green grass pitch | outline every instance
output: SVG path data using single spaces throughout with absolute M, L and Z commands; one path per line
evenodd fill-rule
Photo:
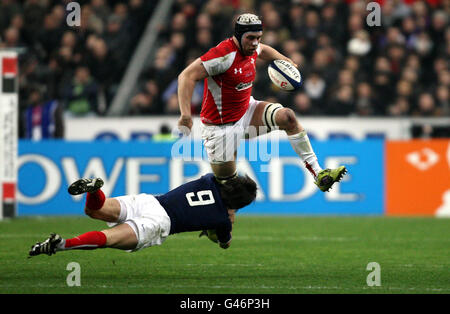
M 93 251 L 74 251 L 60 252 L 52 256 L 42 255 L 27 259 L 28 250 L 34 242 L 44 240 L 50 232 L 56 232 L 65 237 L 72 237 L 88 231 L 106 229 L 105 223 L 82 216 L 68 217 L 17 218 L 0 222 L 0 294 L 61 293 L 108 293 L 208 294 L 302 294 L 408 293 L 450 293 L 450 220 L 429 218 L 341 217 L 260 216 L 238 215 L 234 229 L 232 247 L 225 251 L 205 238 L 198 238 L 198 232 L 172 235 L 161 246 L 148 248 L 134 253 L 111 249 L 100 249 Z M 71 271 L 66 269 L 70 262 L 79 263 L 81 273 L 81 286 L 68 287 L 66 280 Z M 366 269 L 369 262 L 377 262 L 380 266 L 379 276 L 381 286 L 368 286 L 366 279 L 372 271 Z

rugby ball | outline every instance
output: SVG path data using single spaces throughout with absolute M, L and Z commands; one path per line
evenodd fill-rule
M 302 78 L 300 73 L 298 69 L 294 65 L 287 61 L 283 60 L 274 60 L 269 64 L 268 69 L 268 73 L 269 77 L 275 86 L 283 90 L 288 91 L 292 91 L 297 90 L 301 86 L 302 82 Z

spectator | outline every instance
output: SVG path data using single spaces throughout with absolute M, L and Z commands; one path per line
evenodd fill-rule
M 71 51 L 70 52 L 72 56 L 72 60 L 75 64 L 79 64 L 81 62 L 82 58 L 82 53 L 81 48 L 78 43 L 78 38 L 75 32 L 69 30 L 64 32 L 61 41 L 60 45 L 62 48 L 66 48 Z
M 294 97 L 294 103 L 292 108 L 295 112 L 301 116 L 310 116 L 319 115 L 320 113 L 320 104 L 313 105 L 310 98 L 307 94 L 303 92 L 298 92 Z
M 151 94 L 143 93 L 141 92 L 133 97 L 130 102 L 130 105 L 127 112 L 128 115 L 135 116 L 147 115 L 153 111 L 155 111 L 154 104 L 154 96 L 150 95 Z
M 406 67 L 404 67 L 401 73 L 400 80 L 404 80 L 409 82 L 410 83 L 414 86 L 417 86 L 419 82 L 419 79 L 418 74 L 414 69 Z
M 130 54 L 134 49 L 139 41 L 144 30 L 148 20 L 151 16 L 151 14 L 154 8 L 158 3 L 157 1 L 133 0 L 129 0 L 129 6 L 128 19 L 130 22 L 128 26 L 128 33 L 130 40 Z
M 325 80 L 320 77 L 318 73 L 313 72 L 308 75 L 308 76 L 304 83 L 304 87 L 306 94 L 311 100 L 313 102 L 314 106 L 316 106 L 322 103 L 324 99 L 326 84 Z
M 399 80 L 396 86 L 396 93 L 399 97 L 403 97 L 407 99 L 411 102 L 414 101 L 414 93 L 413 86 L 409 81 L 405 80 Z
M 337 69 L 330 59 L 327 51 L 322 48 L 315 51 L 312 61 L 312 66 L 311 70 L 319 74 L 325 81 L 328 86 L 334 83 L 337 73 Z
M 314 10 L 309 10 L 306 12 L 304 25 L 301 29 L 302 37 L 305 37 L 309 44 L 312 44 L 314 47 L 314 43 L 319 34 L 320 30 L 320 18 L 318 13 Z
M 438 82 L 436 82 L 440 85 L 447 86 L 445 87 L 450 88 L 450 71 L 448 70 L 443 70 L 438 73 Z
M 10 24 L 10 17 L 12 17 L 23 12 L 23 8 L 24 9 L 22 5 L 14 1 L 1 1 L 0 4 L 0 31 L 6 29 Z
M 328 34 L 332 34 L 334 40 L 332 44 L 340 47 L 341 44 L 345 37 L 344 31 L 344 24 L 339 21 L 339 17 L 337 15 L 337 7 L 333 4 L 325 4 L 321 11 L 321 16 L 322 20 L 320 24 L 321 30 L 324 33 Z
M 436 107 L 435 101 L 431 93 L 426 92 L 420 94 L 418 100 L 417 108 L 413 111 L 413 116 L 428 117 L 439 116 L 440 114 L 440 109 Z
M 130 43 L 129 41 L 129 37 L 125 31 L 123 18 L 117 15 L 111 15 L 107 18 L 105 31 L 102 37 L 104 39 L 105 43 L 112 55 L 112 59 L 113 59 L 119 63 L 118 65 L 121 69 L 125 68 L 127 59 L 130 57 L 129 48 Z
M 409 102 L 407 98 L 402 97 L 398 97 L 394 103 L 389 105 L 387 109 L 386 114 L 396 117 L 406 117 L 410 115 L 411 107 Z
M 198 15 L 196 19 L 196 29 L 198 30 L 202 30 L 206 29 L 211 31 L 213 27 L 213 26 L 210 15 L 206 13 L 203 12 L 199 14 Z
M 202 28 L 198 30 L 196 37 L 197 46 L 199 50 L 200 54 L 206 53 L 208 51 L 209 47 L 213 46 L 213 41 L 212 43 L 213 37 L 210 30 L 206 28 Z
M 54 51 L 55 47 L 61 47 L 59 45 L 62 35 L 62 30 L 58 26 L 58 22 L 54 15 L 50 13 L 45 15 L 42 26 L 40 25 L 36 28 L 40 30 L 37 36 L 38 36 L 37 40 L 44 50 L 46 58 Z
M 354 95 L 354 91 L 351 85 L 343 85 L 339 89 L 335 91 L 335 95 L 330 99 L 327 110 L 327 114 L 335 116 L 348 116 L 356 112 L 355 108 Z
M 419 55 L 423 59 L 427 58 L 430 54 L 435 45 L 431 40 L 430 36 L 425 31 L 421 31 L 423 32 L 420 32 L 412 43 L 413 48 Z
M 173 58 L 170 62 L 175 71 L 178 72 L 182 71 L 185 61 L 187 54 L 186 47 L 185 49 L 186 44 L 186 40 L 185 36 L 181 33 L 176 32 L 171 35 L 170 39 L 169 44 L 173 52 Z
M 160 132 L 157 134 L 153 135 L 152 139 L 156 142 L 171 142 L 176 140 L 177 138 L 172 135 L 172 132 L 169 126 L 165 124 L 162 124 L 160 128 Z
M 450 116 L 450 94 L 448 86 L 443 85 L 439 85 L 436 89 L 435 95 L 437 108 L 438 107 L 441 111 L 443 116 Z
M 95 79 L 91 76 L 89 68 L 86 66 L 80 66 L 76 68 L 73 80 L 63 87 L 63 97 L 66 107 L 66 116 L 73 117 L 85 117 L 94 115 L 98 113 L 97 98 L 98 87 Z
M 107 23 L 108 20 L 111 15 L 111 11 L 110 7 L 106 5 L 105 0 L 92 0 L 90 4 L 91 4 L 92 11 L 95 15 L 101 19 L 103 23 Z
M 291 34 L 292 39 L 296 39 L 300 38 L 303 34 L 301 32 L 301 26 L 302 28 L 305 12 L 305 10 L 303 6 L 297 3 L 294 3 L 289 11 L 288 21 L 289 19 L 288 27 Z
M 165 108 L 164 113 L 174 115 L 179 115 L 179 109 L 178 98 L 176 94 L 174 94 L 170 96 L 167 102 L 167 104 Z
M 98 83 L 98 91 L 104 93 L 108 104 L 111 103 L 116 86 L 114 85 L 119 83 L 121 78 L 119 74 L 123 72 L 122 64 L 116 58 L 106 43 L 104 39 L 96 37 L 93 41 L 88 53 L 85 61 L 93 76 Z
M 159 86 L 154 79 L 148 79 L 144 84 L 140 91 L 133 97 L 130 102 L 130 106 L 128 109 L 128 115 L 143 115 L 158 114 L 162 112 L 161 105 L 159 99 Z
M 361 82 L 357 84 L 356 93 L 356 97 L 355 101 L 356 111 L 357 115 L 362 116 L 370 116 L 382 113 L 380 108 L 378 108 L 375 96 L 373 95 L 371 85 L 367 82 Z
M 0 48 L 6 48 L 4 49 L 12 48 L 16 48 L 22 46 L 23 46 L 23 44 L 20 40 L 20 33 L 18 29 L 14 27 L 8 27 L 4 32 L 4 38 L 3 42 L 0 46 Z
M 370 52 L 371 48 L 371 42 L 369 36 L 367 32 L 363 30 L 358 30 L 360 31 L 355 32 L 354 37 L 352 37 L 347 46 L 348 52 L 353 55 L 359 56 L 361 57 L 366 55 Z
M 385 103 L 389 103 L 394 100 L 394 98 L 396 95 L 395 90 L 392 85 L 392 80 L 389 72 L 383 71 L 378 71 L 374 73 L 373 85 L 374 91 L 374 92 L 379 95 L 383 95 L 383 100 L 384 98 Z
M 51 100 L 45 101 L 44 98 L 42 87 L 38 86 L 31 86 L 28 92 L 29 96 L 27 100 L 25 109 L 19 121 L 20 129 L 19 136 L 26 139 L 37 140 L 55 138 L 63 138 L 64 134 L 64 130 L 63 109 L 57 100 Z

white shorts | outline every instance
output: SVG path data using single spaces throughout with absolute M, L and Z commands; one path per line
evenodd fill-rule
M 130 251 L 137 251 L 150 246 L 161 245 L 168 236 L 170 232 L 171 222 L 169 217 L 164 209 L 153 195 L 143 193 L 136 195 L 131 195 L 116 197 L 120 204 L 121 208 L 121 220 L 116 223 L 108 223 L 109 227 L 122 223 L 127 223 L 134 231 L 138 240 L 138 243 L 135 249 Z
M 202 129 L 202 140 L 207 153 L 209 162 L 214 164 L 218 164 L 229 161 L 235 160 L 235 152 L 236 152 L 241 140 L 245 138 L 246 131 L 250 125 L 255 109 L 259 102 L 252 97 L 250 99 L 249 106 L 247 110 L 240 120 L 233 124 L 213 125 L 202 124 L 201 131 Z

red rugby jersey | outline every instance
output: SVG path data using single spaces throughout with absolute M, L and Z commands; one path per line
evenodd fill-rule
M 209 50 L 209 51 L 200 57 L 206 70 L 209 75 L 204 81 L 204 90 L 202 106 L 200 116 L 202 122 L 212 124 L 222 124 L 237 121 L 243 116 L 249 105 L 249 101 L 251 96 L 252 86 L 256 73 L 256 59 L 260 51 L 260 45 L 252 56 L 245 56 L 241 53 L 239 47 L 233 42 L 232 38 L 228 38 Z

